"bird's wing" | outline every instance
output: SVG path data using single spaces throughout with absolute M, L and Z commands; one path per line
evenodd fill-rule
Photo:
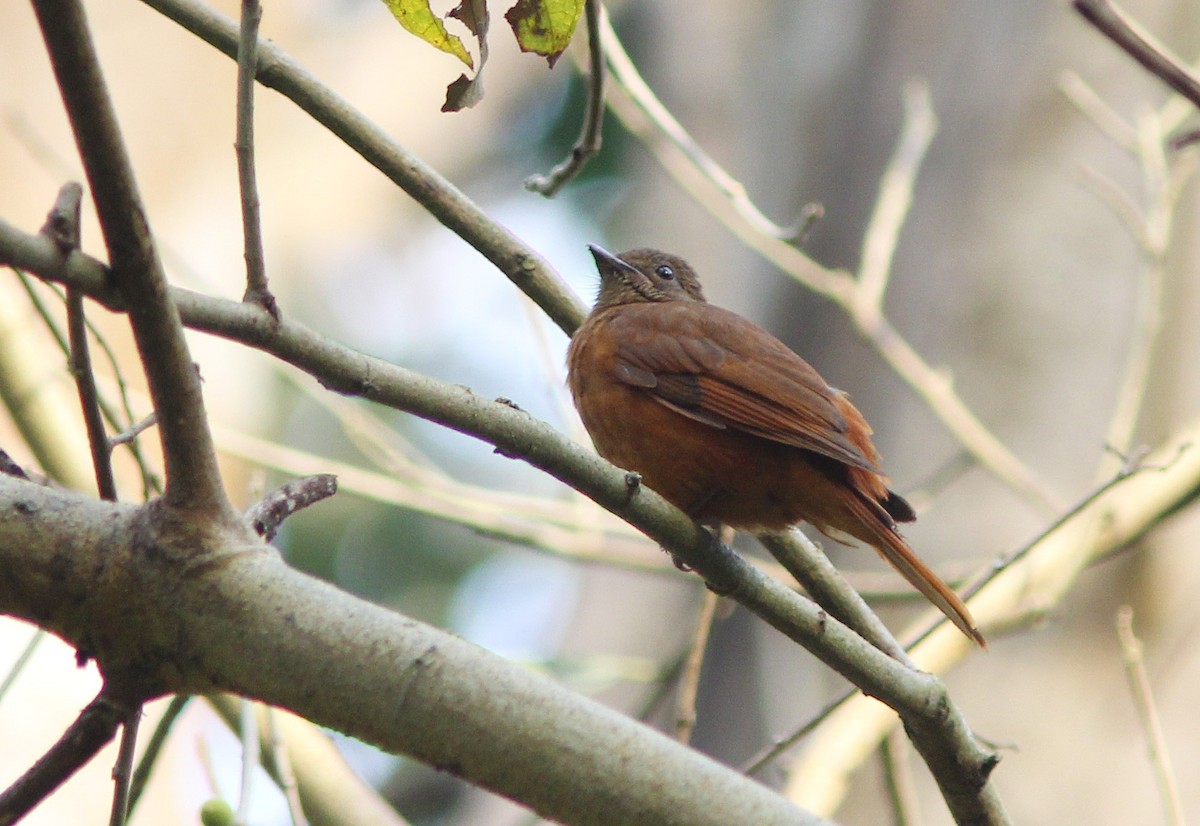
M 708 304 L 674 303 L 632 306 L 612 319 L 617 341 L 616 375 L 623 383 L 646 389 L 657 401 L 691 418 L 714 427 L 735 429 L 766 439 L 815 452 L 852 466 L 879 473 L 878 458 L 869 440 L 870 428 L 841 392 L 829 387 L 813 368 L 783 344 L 737 314 Z

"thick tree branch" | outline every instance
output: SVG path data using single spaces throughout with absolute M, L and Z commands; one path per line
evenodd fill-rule
M 48 625 L 73 645 L 92 646 L 106 675 L 133 668 L 162 691 L 231 692 L 279 706 L 395 753 L 406 754 L 524 803 L 547 817 L 575 824 L 650 823 L 725 826 L 732 823 L 811 824 L 821 823 L 762 786 L 636 722 L 461 639 L 366 602 L 286 566 L 272 549 L 241 533 L 195 537 L 163 518 L 170 511 L 110 504 L 0 476 L 0 611 Z M 62 594 L 83 598 L 81 606 Z
M 180 322 L 168 296 L 166 279 L 152 239 L 134 177 L 94 49 L 82 5 L 76 0 L 35 0 L 34 5 L 87 177 L 107 247 L 113 282 L 128 307 L 132 329 L 159 419 L 167 478 L 164 498 L 171 504 L 196 509 L 228 520 L 234 513 L 224 495 L 206 419 L 199 379 L 187 349 Z

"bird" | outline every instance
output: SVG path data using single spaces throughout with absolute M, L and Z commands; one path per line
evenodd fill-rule
M 638 248 L 614 255 L 598 245 L 588 244 L 601 280 L 596 304 L 572 337 L 567 354 L 567 382 L 575 405 L 598 453 L 616 466 L 640 475 L 640 481 L 700 523 L 756 531 L 783 531 L 805 521 L 836 541 L 849 537 L 871 546 L 970 639 L 984 648 L 986 643 L 963 600 L 910 548 L 896 524 L 915 521 L 916 513 L 907 501 L 888 487 L 870 426 L 845 393 L 829 385 L 809 363 L 762 327 L 734 312 L 707 302 L 695 270 L 681 257 L 650 248 Z

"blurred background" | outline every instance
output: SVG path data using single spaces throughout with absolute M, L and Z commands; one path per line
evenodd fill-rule
M 950 373 L 963 400 L 1066 503 L 1094 487 L 1149 264 L 1111 195 L 1119 188 L 1142 213 L 1158 204 L 1145 164 L 1095 126 L 1062 92 L 1064 73 L 1075 73 L 1120 117 L 1151 134 L 1169 93 L 1060 2 L 845 2 L 661 3 L 611 5 L 615 28 L 644 76 L 681 123 L 775 221 L 788 225 L 810 201 L 825 207 L 804 248 L 822 266 L 855 270 L 882 174 L 902 126 L 904 85 L 925 82 L 939 123 L 896 252 L 885 312 L 926 361 Z M 709 298 L 767 326 L 856 399 L 899 491 L 921 490 L 961 461 L 961 448 L 835 306 L 791 281 L 693 201 L 610 113 L 601 154 L 553 201 L 525 191 L 521 182 L 564 158 L 578 131 L 585 93 L 570 56 L 549 72 L 543 59 L 520 55 L 495 7 L 483 103 L 459 114 L 440 113 L 445 87 L 463 68 L 402 30 L 379 0 L 298 0 L 267 5 L 261 31 L 542 254 L 589 303 L 596 285 L 586 242 L 620 250 L 650 245 L 682 254 L 700 270 Z M 268 271 L 283 312 L 343 343 L 492 397 L 503 396 L 586 442 L 563 387 L 566 338 L 481 257 L 291 103 L 261 87 L 257 94 L 258 164 Z M 1200 522 L 1191 508 L 1128 551 L 1087 570 L 1046 622 L 1000 638 L 945 678 L 968 720 L 1004 757 L 993 778 L 1016 823 L 1156 822 L 1161 806 L 1113 630 L 1118 605 L 1132 604 L 1169 747 L 1181 779 L 1200 769 L 1195 541 Z M 291 562 L 378 603 L 457 632 L 664 729 L 673 725 L 673 672 L 691 637 L 704 590 L 651 547 L 634 548 L 656 572 L 574 562 L 394 503 L 367 482 L 290 519 L 278 543 Z M 89 3 L 96 40 L 156 234 L 175 283 L 237 300 L 244 279 L 234 151 L 234 64 L 143 4 Z M 316 458 L 311 472 L 343 463 L 389 475 L 381 443 L 458 481 L 588 509 L 571 490 L 480 443 L 405 415 L 326 396 L 313 380 L 241 346 L 192 335 L 232 495 L 240 505 L 299 472 L 255 462 L 283 444 Z M 839 678 L 743 610 L 721 609 L 701 678 L 694 745 L 737 767 L 803 723 L 843 687 Z M 31 232 L 40 226 L 61 182 L 83 178 L 32 12 L 24 3 L 0 5 L 0 218 Z M 1200 414 L 1196 187 L 1184 187 L 1176 209 L 1163 271 L 1162 331 L 1134 444 L 1154 445 Z M 986 472 L 969 466 L 938 488 L 907 537 L 947 577 L 966 575 L 1036 534 L 1048 519 Z M 57 642 L 46 642 L 0 704 L 0 784 L 22 773 L 94 694 L 99 680 Z M 192 704 L 133 823 L 190 823 L 204 798 L 236 795 L 237 745 L 205 707 Z M 351 761 L 416 824 L 520 824 L 533 822 L 522 809 L 407 761 L 343 742 Z M 25 342 L 29 384 L 63 394 L 59 411 L 81 440 L 69 377 L 15 277 L 0 278 L 5 348 Z M 112 757 L 103 755 L 26 821 L 31 824 L 106 822 Z M 1200 13 L 1192 3 L 1127 0 L 1126 9 L 1185 58 L 1200 49 Z M 887 823 L 879 760 L 866 764 L 836 819 L 847 824 Z M 835 562 L 867 591 L 904 591 L 870 551 L 825 543 Z M 925 824 L 951 822 L 920 760 L 914 770 Z M 18 657 L 32 629 L 0 622 L 0 672 Z M 6 414 L 0 414 L 0 445 L 24 466 L 36 463 Z M 256 824 L 285 823 L 283 807 L 266 782 L 257 791 Z M 131 354 L 122 320 L 91 311 L 117 350 Z M 887 621 L 902 628 L 909 600 L 881 600 Z M 89 212 L 83 247 L 103 258 L 99 233 Z M 1184 784 L 1185 811 L 1200 814 L 1200 786 Z M 780 783 L 792 752 L 764 775 Z M 214 4 L 236 18 L 237 3 Z M 140 495 L 132 474 L 124 495 Z

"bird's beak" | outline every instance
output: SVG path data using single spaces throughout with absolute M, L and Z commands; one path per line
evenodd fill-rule
M 614 274 L 622 272 L 637 274 L 638 270 L 620 258 L 596 244 L 587 244 L 589 249 L 595 261 L 597 268 L 602 276 L 608 274 Z

